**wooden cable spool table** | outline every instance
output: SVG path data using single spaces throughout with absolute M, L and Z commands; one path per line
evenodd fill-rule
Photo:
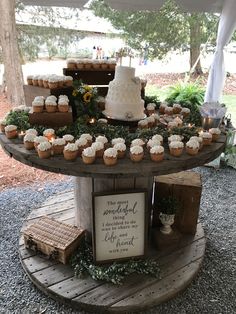
M 139 311 L 158 304 L 173 297 L 187 286 L 197 274 L 203 258 L 205 249 L 205 237 L 200 222 L 195 235 L 184 235 L 179 242 L 170 248 L 160 251 L 150 248 L 148 255 L 158 259 L 161 271 L 161 279 L 154 278 L 141 275 L 132 275 L 127 278 L 122 286 L 117 286 L 107 283 L 95 281 L 90 278 L 79 279 L 74 277 L 72 267 L 53 261 L 49 261 L 24 248 L 22 237 L 20 241 L 20 257 L 24 269 L 34 283 L 43 291 L 55 299 L 61 301 L 79 309 L 83 308 L 94 312 L 101 312 L 118 313 L 130 311 Z M 148 208 L 150 213 L 152 204 L 152 189 L 154 176 L 175 173 L 203 165 L 213 160 L 224 151 L 226 136 L 222 134 L 216 142 L 204 147 L 196 156 L 190 156 L 185 153 L 179 157 L 170 156 L 166 147 L 164 160 L 159 163 L 152 162 L 147 154 L 141 163 L 133 163 L 128 157 L 118 161 L 117 165 L 110 167 L 104 165 L 102 160 L 97 159 L 93 165 L 85 165 L 80 158 L 73 162 L 65 161 L 63 157 L 53 157 L 49 159 L 39 159 L 35 151 L 29 151 L 25 149 L 23 143 L 19 139 L 11 140 L 7 139 L 4 134 L 0 134 L 0 143 L 7 154 L 20 162 L 33 167 L 48 171 L 74 176 L 74 193 L 68 192 L 52 198 L 44 203 L 40 208 L 30 214 L 25 222 L 22 230 L 29 224 L 46 214 L 59 220 L 76 225 L 91 232 L 92 228 L 92 192 L 106 192 L 118 190 L 127 190 L 144 188 L 148 190 Z

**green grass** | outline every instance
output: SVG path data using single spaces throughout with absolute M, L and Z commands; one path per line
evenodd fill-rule
M 227 108 L 227 114 L 230 114 L 231 116 L 232 122 L 235 128 L 236 126 L 236 95 L 224 95 L 223 98 L 223 103 L 225 103 Z
M 222 101 L 226 105 L 227 109 L 227 114 L 230 114 L 231 116 L 232 122 L 235 127 L 236 127 L 236 95 L 224 95 Z M 164 87 L 158 87 L 154 85 L 151 85 L 147 84 L 145 91 L 146 95 L 150 95 L 150 96 L 154 95 L 158 95 L 159 99 L 162 101 L 165 99 L 167 94 L 168 88 Z

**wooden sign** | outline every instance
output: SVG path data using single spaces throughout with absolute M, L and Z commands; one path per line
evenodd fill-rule
M 127 259 L 133 257 L 141 257 L 145 255 L 147 235 L 147 190 L 134 190 L 110 193 L 93 193 L 93 243 L 94 261 L 98 263 L 102 263 L 120 259 Z

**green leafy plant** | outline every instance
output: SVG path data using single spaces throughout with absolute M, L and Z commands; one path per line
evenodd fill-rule
M 170 196 L 166 198 L 160 198 L 158 201 L 158 207 L 162 213 L 169 215 L 171 215 L 175 214 L 179 206 L 178 201 L 173 197 Z
M 73 82 L 74 91 L 73 89 L 72 95 L 74 99 L 74 103 L 75 105 L 77 118 L 78 118 L 82 121 L 88 121 L 90 117 L 91 118 L 99 118 L 101 114 L 101 112 L 97 104 L 97 89 L 86 84 L 84 84 L 81 80 L 77 80 Z
M 149 103 L 155 103 L 156 105 L 156 109 L 158 109 L 161 103 L 158 96 L 157 95 L 153 95 L 151 96 L 147 95 L 146 97 L 146 94 L 144 98 L 145 106 Z
M 191 111 L 190 115 L 186 121 L 186 122 L 194 124 L 197 126 L 201 126 L 201 117 L 199 109 L 199 106 L 203 104 L 204 100 L 204 93 L 205 93 L 202 87 L 197 83 L 188 83 L 180 82 L 172 86 L 171 86 L 167 95 L 166 101 L 168 104 L 173 105 L 174 103 L 178 103 L 185 107 L 189 108 Z
M 29 113 L 23 110 L 21 111 L 10 111 L 6 118 L 6 121 L 7 125 L 16 125 L 18 129 L 23 131 L 28 129 L 29 127 L 30 129 L 29 118 Z
M 93 259 L 92 249 L 90 245 L 84 240 L 81 244 L 77 252 L 72 256 L 71 260 L 71 264 L 74 269 L 76 276 L 80 278 L 85 275 L 89 275 L 95 280 L 101 280 L 109 282 L 116 284 L 121 285 L 126 276 L 134 273 L 141 274 L 151 275 L 158 278 L 160 273 L 160 270 L 158 264 L 155 260 L 151 259 L 137 260 L 131 259 L 125 262 L 113 262 L 113 263 L 100 266 L 94 264 Z

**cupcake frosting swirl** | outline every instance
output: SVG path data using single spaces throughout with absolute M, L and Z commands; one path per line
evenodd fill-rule
M 183 148 L 184 146 L 183 142 L 179 141 L 172 141 L 169 143 L 169 147 L 172 148 Z
M 64 150 L 68 151 L 72 151 L 73 152 L 78 150 L 78 146 L 74 143 L 69 143 L 65 146 Z
M 133 154 L 139 154 L 143 153 L 143 147 L 139 145 L 135 145 L 137 146 L 133 146 L 130 148 L 130 152 Z
M 111 157 L 116 158 L 117 156 L 117 150 L 114 148 L 109 148 L 104 151 L 104 156 L 107 157 Z
M 153 154 L 162 154 L 164 151 L 164 147 L 160 145 L 156 145 L 154 146 L 150 149 L 150 153 Z
M 48 142 L 42 142 L 38 145 L 37 149 L 38 147 L 38 150 L 42 151 L 46 151 L 50 149 L 51 148 L 51 144 Z

